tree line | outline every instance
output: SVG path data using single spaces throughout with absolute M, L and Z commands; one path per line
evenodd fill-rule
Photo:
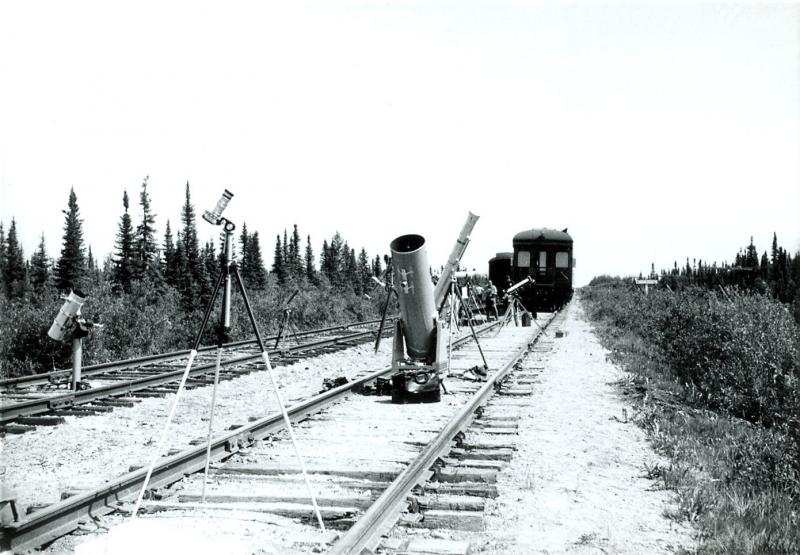
M 0 222 L 0 346 L 0 378 L 69 366 L 70 345 L 49 340 L 46 332 L 63 301 L 58 296 L 75 288 L 91 297 L 82 311 L 87 319 L 99 320 L 104 326 L 84 343 L 84 365 L 154 353 L 188 348 L 198 332 L 204 308 L 208 306 L 222 262 L 223 249 L 213 241 L 199 242 L 190 185 L 186 184 L 184 201 L 176 225 L 167 219 L 162 236 L 158 238 L 147 178 L 143 179 L 136 204 L 124 190 L 113 251 L 99 262 L 84 239 L 83 222 L 75 190 L 70 189 L 65 215 L 60 254 L 50 258 L 43 235 L 34 253 L 28 259 L 20 245 L 18 223 L 13 217 L 7 228 Z M 294 290 L 301 290 L 292 303 L 294 324 L 300 328 L 312 328 L 378 317 L 383 294 L 371 294 L 376 289 L 371 277 L 383 273 L 382 259 L 352 247 L 338 232 L 323 242 L 318 266 L 310 235 L 303 242 L 297 225 L 277 236 L 274 258 L 269 271 L 265 263 L 260 235 L 243 223 L 235 232 L 234 255 L 260 328 L 266 333 L 275 332 L 282 318 L 284 305 Z M 233 340 L 249 339 L 253 335 L 240 296 L 233 294 Z M 206 327 L 203 344 L 215 343 L 213 325 Z
M 774 231 L 770 251 L 764 250 L 760 256 L 751 235 L 750 243 L 736 252 L 732 262 L 712 263 L 695 258 L 691 259 L 687 258 L 685 264 L 680 265 L 675 260 L 672 268 L 656 271 L 652 264 L 650 278 L 659 278 L 660 284 L 675 289 L 681 289 L 687 286 L 697 286 L 707 289 L 724 292 L 730 287 L 766 295 L 792 307 L 796 321 L 800 323 L 800 251 L 793 255 L 778 243 L 777 235 Z M 609 276 L 597 276 L 591 280 L 590 285 L 599 285 L 620 280 Z
M 138 202 L 138 223 L 134 223 L 128 190 L 123 191 L 122 211 L 117 228 L 114 251 L 99 264 L 83 237 L 83 222 L 74 188 L 69 191 L 60 255 L 54 260 L 48 256 L 44 234 L 35 252 L 26 260 L 19 240 L 16 220 L 12 218 L 7 232 L 0 221 L 0 289 L 7 298 L 21 298 L 30 292 L 39 292 L 49 287 L 65 293 L 73 289 L 87 289 L 103 280 L 112 284 L 115 291 L 130 293 L 135 284 L 143 282 L 159 291 L 169 286 L 179 292 L 183 306 L 188 312 L 208 303 L 224 255 L 222 244 L 224 233 L 220 231 L 220 249 L 211 240 L 200 246 L 196 226 L 196 216 L 188 181 L 185 187 L 185 201 L 180 212 L 180 226 L 174 234 L 171 222 L 167 219 L 162 242 L 158 242 L 147 177 L 141 184 Z M 362 295 L 373 289 L 372 276 L 380 276 L 384 268 L 379 254 L 372 259 L 363 247 L 358 252 L 337 232 L 323 242 L 318 270 L 310 235 L 306 235 L 304 246 L 296 223 L 290 233 L 277 234 L 271 272 L 265 267 L 258 230 L 250 232 L 245 221 L 238 232 L 234 247 L 237 266 L 248 289 L 263 290 L 271 273 L 281 286 L 320 286 L 324 283 Z

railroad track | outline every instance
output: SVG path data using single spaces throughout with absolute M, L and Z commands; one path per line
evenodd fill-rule
M 57 370 L 52 372 L 1 380 L 0 387 L 5 388 L 0 398 L 0 433 L 20 433 L 31 430 L 38 425 L 53 425 L 63 422 L 63 417 L 69 415 L 87 415 L 110 411 L 116 406 L 131 406 L 145 397 L 160 396 L 176 391 L 189 353 L 185 350 L 89 366 L 83 369 L 82 376 L 91 378 L 96 386 L 85 390 L 64 392 L 51 388 L 68 382 L 71 370 Z M 378 320 L 370 320 L 296 333 L 296 337 L 323 336 L 303 343 L 286 338 L 280 348 L 269 350 L 269 356 L 277 363 L 352 346 L 373 337 Z M 223 352 L 228 359 L 222 361 L 220 379 L 230 379 L 252 370 L 258 366 L 251 364 L 262 359 L 254 339 L 226 344 Z M 216 346 L 202 347 L 187 383 L 188 388 L 205 386 L 209 383 L 208 373 L 213 373 L 215 366 L 210 357 Z M 31 389 L 45 384 L 49 389 L 44 391 Z M 274 336 L 266 338 L 267 343 L 276 340 Z M 352 328 L 366 328 L 357 331 Z
M 211 516 L 237 511 L 307 522 L 300 533 L 312 552 L 322 545 L 338 553 L 357 553 L 367 546 L 374 548 L 382 533 L 391 527 L 408 502 L 427 509 L 438 506 L 408 495 L 412 487 L 422 485 L 432 476 L 436 481 L 425 490 L 438 492 L 438 503 L 448 503 L 446 495 L 490 492 L 492 464 L 485 463 L 476 470 L 466 463 L 453 469 L 437 466 L 460 458 L 474 460 L 469 454 L 508 456 L 501 443 L 468 444 L 469 424 L 478 415 L 477 426 L 490 435 L 486 423 L 494 408 L 476 409 L 498 390 L 514 398 L 521 390 L 502 385 L 515 364 L 527 351 L 536 328 L 506 328 L 501 335 L 481 340 L 492 370 L 486 382 L 476 382 L 468 369 L 480 362 L 475 348 L 456 352 L 450 377 L 446 381 L 449 391 L 441 403 L 426 405 L 392 405 L 387 398 L 349 395 L 347 403 L 335 403 L 355 390 L 391 373 L 388 368 L 366 373 L 351 382 L 290 407 L 290 416 L 294 422 L 305 421 L 296 428 L 328 528 L 350 529 L 340 540 L 313 527 L 312 511 L 297 480 L 296 462 L 288 453 L 280 414 L 263 418 L 212 439 L 213 478 L 205 504 L 197 502 L 201 477 L 187 476 L 204 468 L 206 443 L 165 458 L 157 465 L 150 483 L 150 499 L 144 504 L 144 513 L 190 514 L 200 512 L 205 523 Z M 75 529 L 79 523 L 112 512 L 104 525 L 120 522 L 142 484 L 146 470 L 137 469 L 95 490 L 79 493 L 3 529 L 4 546 L 19 551 L 37 547 Z M 461 447 L 451 451 L 453 437 L 460 438 Z M 500 424 L 495 431 L 508 434 L 508 428 Z M 492 332 L 493 324 L 479 330 L 484 334 Z M 369 413 L 371 426 L 365 430 L 365 416 Z M 466 335 L 456 342 L 462 345 L 470 339 Z M 154 522 L 149 518 L 139 518 L 138 523 Z M 429 510 L 428 525 L 435 520 Z M 470 476 L 478 482 L 464 482 Z

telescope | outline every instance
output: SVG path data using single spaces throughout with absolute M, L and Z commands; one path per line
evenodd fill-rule
M 534 279 L 530 276 L 527 276 L 526 278 L 508 288 L 505 292 L 506 295 L 510 294 L 524 286 L 530 283 L 531 284 L 535 283 Z
M 394 287 L 398 297 L 400 317 L 395 324 L 393 347 L 392 367 L 395 372 L 392 377 L 392 401 L 397 403 L 410 402 L 435 402 L 440 400 L 440 382 L 439 371 L 447 367 L 447 348 L 445 323 L 438 319 L 439 308 L 443 305 L 450 287 L 452 278 L 469 241 L 469 236 L 478 218 L 470 212 L 442 273 L 435 287 L 430 276 L 425 237 L 415 234 L 402 235 L 390 243 Z
M 202 218 L 213 225 L 219 225 L 223 222 L 224 218 L 221 217 L 222 213 L 225 209 L 233 196 L 233 193 L 226 189 L 225 189 L 221 197 L 217 203 L 213 211 L 204 211 Z
M 48 336 L 54 340 L 59 341 L 63 340 L 68 331 L 74 326 L 74 320 L 79 316 L 81 308 L 87 298 L 85 294 L 78 290 L 73 290 L 65 299 L 65 301 L 54 320 L 48 332 Z

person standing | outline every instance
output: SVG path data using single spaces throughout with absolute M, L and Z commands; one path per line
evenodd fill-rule
M 499 316 L 497 308 L 497 287 L 490 281 L 487 286 L 484 295 L 485 306 L 487 315 L 487 320 L 491 320 L 491 315 L 493 314 L 495 320 L 499 319 Z

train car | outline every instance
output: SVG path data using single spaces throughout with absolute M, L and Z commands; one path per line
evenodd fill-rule
M 518 293 L 521 301 L 525 308 L 532 312 L 542 311 L 551 312 L 559 309 L 570 300 L 572 295 L 573 241 L 566 228 L 560 231 L 546 228 L 535 228 L 516 234 L 513 239 L 512 276 L 514 284 L 530 276 L 534 280 L 534 284 L 521 288 Z
M 498 293 L 507 288 L 507 278 L 512 279 L 512 264 L 513 252 L 500 252 L 494 257 L 489 260 L 489 269 L 488 274 L 489 280 L 497 287 Z

